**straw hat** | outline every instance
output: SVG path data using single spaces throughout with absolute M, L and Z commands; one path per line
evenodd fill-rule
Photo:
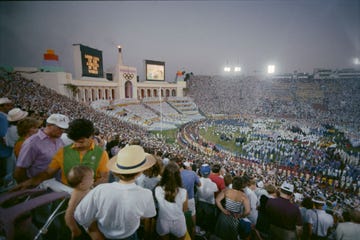
M 149 157 L 150 154 L 145 153 L 143 148 L 138 145 L 129 145 L 120 150 L 117 155 L 110 159 L 107 165 L 108 169 L 114 173 L 125 174 L 129 174 L 141 172 L 149 168 L 156 163 L 155 158 Z
M 24 111 L 19 108 L 14 108 L 8 112 L 8 114 L 7 118 L 9 122 L 13 122 L 18 121 L 25 118 L 26 116 L 27 118 L 28 112 Z

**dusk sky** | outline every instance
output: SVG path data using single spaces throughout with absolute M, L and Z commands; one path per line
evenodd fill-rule
M 268 64 L 275 64 L 277 73 L 299 71 L 312 72 L 314 68 L 343 68 L 354 67 L 353 59 L 360 56 L 360 0 L 257 0 L 252 1 L 122 1 L 100 2 L 93 1 L 87 2 L 66 1 L 60 2 L 0 2 L 0 66 L 40 67 L 45 49 L 53 49 L 60 59 L 60 64 L 66 72 L 74 73 L 73 52 L 72 44 L 79 43 L 102 51 L 105 70 L 115 65 L 117 60 L 117 45 L 123 46 L 123 60 L 125 65 L 136 67 L 142 81 L 145 74 L 144 60 L 164 61 L 166 65 L 166 77 L 168 81 L 174 80 L 177 69 L 198 74 L 212 75 L 221 73 L 226 64 L 233 66 L 240 65 L 245 74 L 251 74 L 255 71 L 265 71 Z

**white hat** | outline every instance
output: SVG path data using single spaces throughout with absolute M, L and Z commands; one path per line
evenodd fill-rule
M 263 181 L 258 181 L 260 182 L 256 182 L 258 183 L 256 184 L 258 188 L 264 188 L 264 184 Z
M 110 159 L 110 160 L 107 164 L 108 169 L 115 173 L 124 174 L 129 174 L 141 172 L 151 167 L 156 163 L 156 159 L 149 154 L 145 153 L 143 148 L 138 145 L 130 145 L 123 148 L 119 151 L 117 155 Z
M 186 167 L 187 167 L 187 168 L 191 166 L 190 162 L 186 161 L 182 164 Z
M 10 103 L 11 103 L 13 102 L 9 99 L 5 97 L 6 98 L 0 98 L 0 105 Z
M 315 196 L 312 200 L 313 202 L 321 205 L 324 205 L 326 201 L 325 197 L 321 195 L 319 195 Z
M 294 185 L 286 182 L 286 180 L 281 186 L 280 188 L 285 191 L 290 192 L 288 193 L 293 193 L 294 191 Z
M 52 114 L 47 118 L 46 122 L 50 124 L 53 124 L 59 127 L 59 128 L 66 129 L 69 127 L 69 118 L 67 116 L 60 114 Z
M 28 116 L 28 112 L 24 111 L 19 108 L 14 108 L 8 112 L 7 120 L 10 122 L 13 122 L 18 121 L 22 119 L 23 119 Z

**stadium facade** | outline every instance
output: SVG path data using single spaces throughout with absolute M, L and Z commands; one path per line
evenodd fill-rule
M 53 50 L 48 50 L 44 55 L 43 66 L 39 68 L 19 67 L 15 67 L 13 70 L 20 73 L 23 77 L 34 80 L 40 84 L 53 90 L 60 94 L 64 95 L 81 102 L 89 103 L 99 100 L 107 100 L 111 101 L 116 100 L 141 100 L 147 98 L 172 97 L 183 97 L 186 84 L 182 75 L 177 73 L 176 82 L 167 82 L 164 77 L 165 63 L 156 65 L 157 61 L 146 61 L 147 67 L 152 67 L 157 71 L 162 68 L 162 78 L 150 72 L 146 72 L 147 76 L 155 76 L 153 77 L 146 77 L 146 81 L 139 81 L 136 67 L 127 66 L 123 64 L 122 48 L 118 45 L 118 57 L 116 65 L 105 73 L 103 67 L 102 51 L 79 44 L 73 44 L 75 75 L 63 71 L 59 64 L 58 57 Z

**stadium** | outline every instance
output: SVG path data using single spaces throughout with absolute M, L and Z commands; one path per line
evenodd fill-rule
M 308 195 L 314 196 L 320 193 L 327 197 L 328 210 L 340 216 L 346 207 L 357 208 L 360 204 L 360 121 L 360 69 L 323 69 L 315 68 L 313 73 L 302 73 L 298 72 L 267 75 L 255 74 L 248 76 L 235 72 L 222 75 L 208 76 L 178 71 L 173 82 L 165 79 L 166 63 L 153 59 L 144 61 L 146 79 L 138 79 L 138 70 L 134 67 L 124 65 L 122 57 L 122 47 L 118 47 L 118 60 L 112 69 L 103 70 L 102 51 L 82 44 L 73 44 L 75 76 L 63 71 L 54 50 L 47 50 L 44 56 L 44 65 L 37 68 L 19 67 L 1 67 L 0 97 L 6 97 L 12 100 L 16 106 L 43 120 L 55 113 L 61 113 L 72 119 L 83 118 L 91 120 L 100 132 L 99 136 L 106 142 L 116 141 L 123 146 L 134 140 L 139 140 L 146 151 L 164 158 L 179 156 L 192 164 L 195 170 L 205 163 L 211 164 L 220 163 L 225 172 L 235 176 L 247 174 L 259 182 L 270 182 L 277 186 L 286 181 L 293 182 L 296 190 L 295 201 L 300 202 Z

